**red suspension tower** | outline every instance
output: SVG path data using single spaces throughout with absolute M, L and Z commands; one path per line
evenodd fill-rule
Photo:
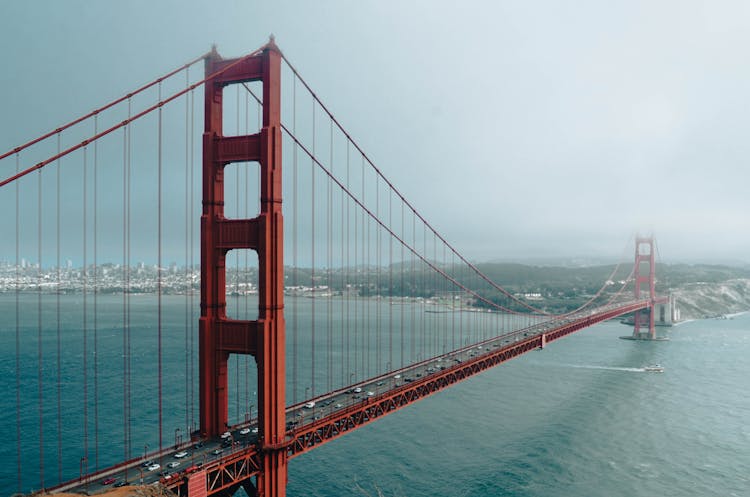
M 272 38 L 259 54 L 239 59 L 224 60 L 214 50 L 206 59 L 207 82 L 205 89 L 205 130 L 203 140 L 203 207 L 201 221 L 201 313 L 199 330 L 200 392 L 200 428 L 202 436 L 215 436 L 227 430 L 228 400 L 227 365 L 230 354 L 249 354 L 255 357 L 258 371 L 258 417 L 263 469 L 257 479 L 257 495 L 268 497 L 285 497 L 287 477 L 287 457 L 285 444 L 285 327 L 283 308 L 283 238 L 280 103 L 280 75 L 281 55 Z M 226 255 L 232 249 L 252 249 L 258 253 L 259 271 L 259 316 L 257 320 L 233 320 L 226 317 Z M 252 81 L 262 81 L 263 105 L 262 128 L 258 134 L 226 137 L 222 133 L 222 97 L 225 86 Z M 224 167 L 231 162 L 258 162 L 260 167 L 260 214 L 254 219 L 226 219 L 224 215 Z
M 655 289 L 655 272 L 654 241 L 653 237 L 643 238 L 637 236 L 635 242 L 634 295 L 637 300 L 643 298 L 641 285 L 648 284 L 648 297 L 651 303 L 650 311 L 647 317 L 643 315 L 643 310 L 636 311 L 634 317 L 634 327 L 633 338 L 640 339 L 655 339 L 655 304 L 656 300 Z M 645 319 L 648 319 L 648 332 L 641 333 L 641 327 L 645 325 Z M 648 271 L 644 271 L 644 265 L 648 265 Z

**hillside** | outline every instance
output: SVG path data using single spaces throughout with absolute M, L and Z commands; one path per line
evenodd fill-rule
M 697 319 L 709 317 L 713 317 L 750 310 L 750 279 L 734 279 L 729 281 L 711 283 L 705 282 L 687 283 L 673 290 L 683 319 Z

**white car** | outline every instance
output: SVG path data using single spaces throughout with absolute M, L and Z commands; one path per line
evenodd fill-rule
M 257 434 L 258 432 L 259 431 L 257 426 L 253 428 L 251 429 L 253 430 L 251 430 L 253 434 Z
M 375 395 L 376 394 L 372 391 L 368 391 L 367 394 L 368 397 L 371 397 Z
M 172 461 L 174 462 L 169 462 L 167 465 L 168 468 L 174 468 L 180 465 L 180 462 L 176 461 Z
M 146 468 L 147 470 L 148 471 L 154 471 L 160 468 L 160 464 L 156 463 L 150 465 Z
M 178 458 L 183 458 L 187 456 L 189 452 L 185 451 L 181 451 L 175 454 L 174 453 L 174 457 L 180 459 Z
M 311 409 L 315 406 L 315 402 L 313 401 L 312 401 L 305 403 L 304 406 L 307 409 Z M 361 389 L 360 390 L 361 392 Z
M 240 435 L 246 435 L 250 433 L 250 428 L 244 428 L 239 431 Z
M 226 439 L 231 437 L 231 432 L 227 431 L 221 435 L 221 437 L 222 439 Z
M 360 393 L 362 392 L 362 388 L 361 387 L 357 387 L 354 389 L 354 393 Z

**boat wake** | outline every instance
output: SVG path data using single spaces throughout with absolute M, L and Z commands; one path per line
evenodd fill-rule
M 647 370 L 645 368 L 625 367 L 604 366 L 590 365 L 581 365 L 567 364 L 563 367 L 568 367 L 582 369 L 608 370 L 613 371 L 636 372 L 644 372 Z

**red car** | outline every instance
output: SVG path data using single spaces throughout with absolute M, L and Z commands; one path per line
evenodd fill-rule
M 101 484 L 104 485 L 109 485 L 115 482 L 116 480 L 116 478 L 112 477 L 108 477 L 101 481 Z

